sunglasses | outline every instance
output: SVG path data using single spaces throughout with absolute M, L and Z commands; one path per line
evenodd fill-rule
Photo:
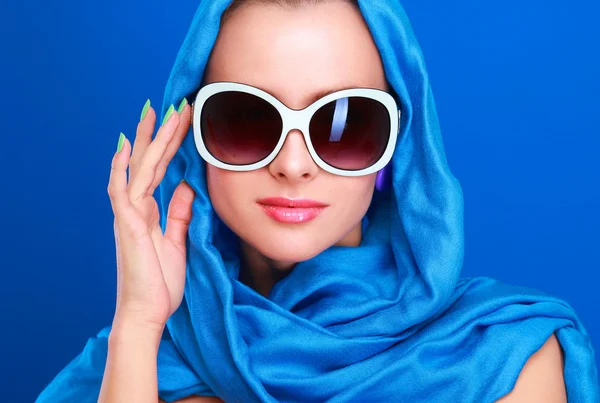
M 289 132 L 295 128 L 302 132 L 308 150 L 315 163 L 325 171 L 342 176 L 361 176 L 379 171 L 390 161 L 395 147 L 401 115 L 393 96 L 383 90 L 368 88 L 343 89 L 326 95 L 301 110 L 290 109 L 275 97 L 260 89 L 246 84 L 231 82 L 216 82 L 205 85 L 199 90 L 193 103 L 192 119 L 194 139 L 198 152 L 205 161 L 219 168 L 235 171 L 248 171 L 262 168 L 274 160 L 281 149 Z

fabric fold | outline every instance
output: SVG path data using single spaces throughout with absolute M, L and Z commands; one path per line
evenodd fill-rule
M 422 52 L 399 0 L 358 1 L 360 9 L 383 60 L 385 74 L 403 116 L 392 162 L 392 191 L 376 195 L 365 218 L 362 244 L 357 247 L 333 246 L 313 258 L 297 264 L 292 272 L 277 283 L 265 298 L 239 281 L 239 252 L 235 236 L 216 215 L 207 192 L 204 162 L 196 151 L 193 136 L 188 134 L 169 166 L 160 187 L 161 224 L 164 231 L 167 208 L 175 188 L 183 177 L 196 192 L 189 231 L 187 274 L 183 303 L 166 324 L 172 340 L 162 340 L 158 358 L 159 396 L 168 403 L 189 395 L 218 396 L 227 402 L 345 402 L 356 401 L 465 402 L 493 402 L 511 391 L 525 362 L 554 332 L 564 350 L 564 376 L 570 403 L 597 403 L 600 398 L 593 346 L 580 320 L 568 303 L 534 289 L 509 285 L 490 278 L 459 278 L 464 256 L 464 205 L 462 189 L 450 170 L 444 151 L 439 122 Z M 202 0 L 176 59 L 165 89 L 162 111 L 198 90 L 219 29 L 220 17 L 231 0 Z M 82 353 L 63 370 L 38 398 L 38 402 L 91 402 L 97 400 L 107 351 L 108 327 L 87 343 Z

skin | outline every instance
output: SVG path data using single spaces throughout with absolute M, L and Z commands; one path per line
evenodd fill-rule
M 563 376 L 563 367 L 564 363 L 562 355 L 562 350 L 554 333 L 539 350 L 531 356 L 524 366 L 511 392 L 495 402 L 500 403 L 566 403 L 567 399 Z M 212 397 L 202 397 L 195 396 L 180 400 L 179 403 L 216 403 L 223 401 Z M 161 399 L 160 403 L 165 403 Z
M 185 238 L 191 217 L 192 189 L 185 183 L 178 185 L 169 207 L 166 233 L 162 234 L 158 225 L 157 206 L 152 194 L 189 127 L 190 108 L 189 104 L 160 128 L 155 140 L 151 141 L 156 115 L 152 107 L 139 126 L 130 161 L 131 144 L 126 139 L 121 153 L 115 154 L 108 189 L 114 211 L 119 276 L 117 307 L 109 340 L 108 355 L 99 402 L 140 402 L 158 401 L 156 357 L 164 323 L 181 301 L 183 281 L 185 277 Z M 300 132 L 293 130 L 276 160 L 263 169 L 245 173 L 220 170 L 207 164 L 207 180 L 210 197 L 217 213 L 240 237 L 248 282 L 265 296 L 274 283 L 292 270 L 295 263 L 314 256 L 332 245 L 357 246 L 361 240 L 360 223 L 371 201 L 376 174 L 362 177 L 339 177 L 323 171 L 312 161 Z M 357 10 L 345 3 L 334 2 L 292 10 L 274 6 L 254 5 L 238 9 L 224 25 L 217 41 L 208 66 L 206 81 L 237 81 L 265 89 L 292 109 L 306 108 L 315 92 L 333 88 L 366 87 L 386 89 L 386 83 L 379 55 L 368 29 Z M 563 376 L 562 350 L 555 336 L 551 335 L 547 342 L 526 362 L 511 392 L 500 399 L 500 403 L 563 403 L 567 401 Z M 292 225 L 275 222 L 260 209 L 255 200 L 269 196 L 304 197 L 330 204 L 319 218 L 307 223 Z M 220 402 L 219 398 L 193 396 L 178 401 L 187 403 Z M 128 184 L 125 171 L 128 164 L 131 172 Z
M 266 295 L 274 283 L 292 269 L 295 263 L 314 256 L 333 244 L 355 246 L 361 242 L 360 220 L 366 212 L 373 194 L 375 175 L 363 177 L 339 177 L 321 170 L 311 159 L 300 131 L 290 132 L 283 149 L 269 166 L 256 171 L 244 172 L 225 171 L 207 164 L 207 176 L 209 195 L 217 213 L 224 222 L 240 236 L 245 259 L 248 263 L 251 277 L 261 293 Z M 290 11 L 276 6 L 252 5 L 238 10 L 222 28 L 207 68 L 206 82 L 233 81 L 254 85 L 274 95 L 291 109 L 308 107 L 311 94 L 326 88 L 360 86 L 386 89 L 386 81 L 379 53 L 362 18 L 352 6 L 344 3 L 329 3 Z M 537 402 L 562 403 L 567 401 L 563 375 L 562 349 L 553 334 L 542 347 L 526 363 L 512 391 L 497 403 Z M 303 225 L 281 224 L 266 216 L 255 202 L 259 197 L 276 196 L 305 197 L 329 203 L 327 211 L 316 219 Z M 180 402 L 195 403 L 214 401 L 204 397 L 192 397 Z
M 326 172 L 316 165 L 309 153 L 300 130 L 291 130 L 283 147 L 273 162 L 261 169 L 247 172 L 226 171 L 207 164 L 207 184 L 210 198 L 219 217 L 240 237 L 244 260 L 248 271 L 240 275 L 260 293 L 266 296 L 274 283 L 289 272 L 297 262 L 307 260 L 333 245 L 358 246 L 361 241 L 361 221 L 369 206 L 373 195 L 376 174 L 358 177 L 343 177 Z M 222 27 L 207 66 L 204 82 L 229 81 L 245 83 L 266 90 L 292 109 L 302 109 L 311 104 L 313 95 L 320 91 L 335 88 L 369 87 L 386 90 L 387 84 L 380 55 L 360 14 L 350 5 L 340 1 L 295 9 L 286 9 L 275 6 L 253 5 L 236 10 Z M 266 215 L 255 200 L 272 196 L 311 199 L 329 204 L 323 213 L 315 219 L 301 224 L 281 223 Z M 336 22 L 332 25 L 331 18 L 336 15 Z

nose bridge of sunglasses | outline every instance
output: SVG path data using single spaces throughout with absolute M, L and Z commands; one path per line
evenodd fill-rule
M 333 105 L 333 109 L 327 112 L 328 120 L 327 128 L 328 132 L 328 144 L 340 142 L 347 124 L 349 105 L 349 97 L 342 97 L 326 103 L 315 103 L 301 110 L 295 110 L 285 106 L 279 109 L 283 119 L 283 127 L 281 148 L 285 147 L 288 142 L 288 137 L 296 129 L 303 138 L 304 152 L 307 152 L 316 164 L 318 159 L 309 130 L 310 122 L 314 115 L 324 107 Z M 277 154 L 280 154 L 281 150 L 280 148 Z
M 315 114 L 323 108 L 331 104 L 332 102 L 320 105 L 313 104 L 306 108 L 300 110 L 296 110 L 286 107 L 279 110 L 282 115 L 284 134 L 294 129 L 298 129 L 307 135 L 311 120 Z M 348 117 L 349 101 L 349 97 L 345 97 L 334 100 L 333 116 L 331 118 L 331 129 L 330 142 L 336 142 L 340 140 Z
M 286 107 L 280 110 L 282 117 L 283 123 L 281 139 L 274 158 L 281 158 L 283 149 L 286 149 L 285 154 L 287 158 L 291 157 L 295 159 L 299 156 L 298 153 L 304 153 L 303 158 L 307 153 L 311 160 L 316 163 L 312 150 L 312 145 L 308 130 L 309 128 L 309 121 L 313 113 L 309 108 L 298 110 L 294 110 Z M 290 153 L 291 149 L 295 152 Z
M 284 137 L 280 148 L 277 153 L 277 157 L 281 155 L 284 149 L 289 150 L 294 150 L 294 153 L 290 154 L 297 157 L 297 152 L 308 153 L 312 159 L 312 154 L 310 150 L 310 140 L 308 134 L 301 130 L 297 128 L 292 128 L 289 130 L 284 131 L 283 136 Z M 289 151 L 284 154 L 290 155 Z

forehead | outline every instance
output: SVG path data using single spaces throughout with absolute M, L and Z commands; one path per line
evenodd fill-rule
M 290 108 L 301 109 L 312 103 L 316 94 L 335 89 L 359 87 L 388 89 L 380 56 L 369 30 L 359 11 L 349 4 L 342 2 L 333 2 L 291 9 L 270 5 L 253 5 L 237 9 L 222 27 L 212 52 L 205 74 L 205 83 L 220 81 L 231 81 L 245 83 L 262 89 L 274 95 Z

